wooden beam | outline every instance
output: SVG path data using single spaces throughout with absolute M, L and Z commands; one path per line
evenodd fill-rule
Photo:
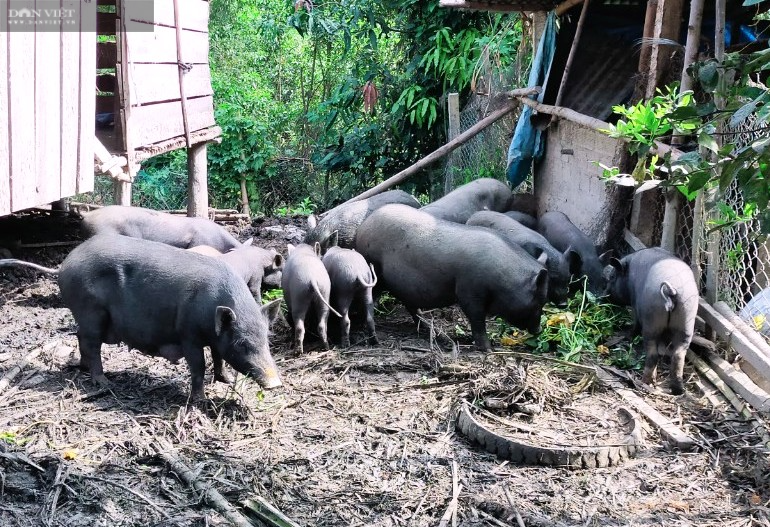
M 524 104 L 540 112 L 559 117 L 591 129 L 597 130 L 605 130 L 609 129 L 609 123 L 597 119 L 567 108 L 543 104 L 529 98 L 517 95 L 516 97 Z M 684 152 L 660 142 L 656 141 L 652 151 L 661 155 L 670 154 L 672 160 L 678 159 Z
M 576 30 L 563 71 L 561 80 L 554 105 L 556 106 L 560 106 L 562 101 L 572 65 L 573 64 L 584 26 L 586 13 L 589 6 L 590 0 L 583 0 L 583 4 L 577 25 Z
M 739 395 L 748 403 L 758 411 L 766 414 L 770 412 L 770 394 L 767 393 L 758 386 L 744 373 L 738 370 L 720 356 L 710 352 L 705 352 L 704 357 L 711 367 L 716 373 L 733 391 Z
M 370 197 L 386 190 L 402 182 L 418 172 L 425 167 L 440 159 L 461 146 L 483 130 L 520 106 L 516 101 L 511 101 L 500 109 L 494 112 L 460 135 L 455 139 L 444 145 L 409 167 L 376 186 L 350 199 L 346 203 L 352 202 Z M 532 95 L 538 92 L 540 88 L 524 88 L 510 92 L 511 97 Z
M 704 300 L 700 298 L 698 313 L 708 326 L 713 328 L 726 343 L 742 356 L 744 360 L 752 365 L 757 371 L 759 375 L 766 379 L 770 379 L 770 358 L 758 349 L 730 322 L 715 309 Z
M 752 327 L 736 314 L 734 310 L 723 301 L 718 301 L 713 304 L 713 307 L 729 321 L 739 331 L 761 352 L 770 359 L 770 346 L 765 339 L 765 337 L 755 330 Z
M 168 139 L 164 141 L 145 146 L 135 152 L 135 161 L 140 162 L 163 153 L 179 149 L 184 147 L 186 143 L 186 138 L 181 136 Z M 213 142 L 221 142 L 222 129 L 218 126 L 214 126 L 204 129 L 192 132 L 191 137 L 193 144 Z

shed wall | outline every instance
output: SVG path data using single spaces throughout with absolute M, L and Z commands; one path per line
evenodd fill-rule
M 69 25 L 64 31 L 43 31 L 33 32 L 9 31 L 8 17 L 15 2 L 9 2 L 8 9 L 0 9 L 0 128 L 3 132 L 0 136 L 0 215 L 50 202 L 79 193 L 93 190 L 94 89 L 96 40 L 94 32 L 96 3 L 88 0 L 68 0 L 62 3 L 65 8 L 78 7 L 79 17 L 75 27 Z M 18 9 L 26 6 L 18 2 Z M 81 26 L 91 31 L 80 31 Z
M 618 233 L 622 234 L 623 222 L 630 205 L 630 191 L 615 185 L 609 185 L 601 179 L 601 169 L 595 162 L 600 162 L 608 166 L 621 166 L 625 146 L 623 142 L 596 131 L 591 130 L 566 120 L 557 120 L 548 129 L 544 157 L 535 169 L 535 192 L 538 203 L 538 215 L 550 211 L 560 211 L 566 214 L 574 224 L 589 235 L 597 244 L 606 245 L 613 242 Z

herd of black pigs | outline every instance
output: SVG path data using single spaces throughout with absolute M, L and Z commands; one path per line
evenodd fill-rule
M 294 334 L 294 351 L 302 354 L 306 323 L 311 324 L 326 348 L 329 316 L 339 319 L 341 347 L 350 346 L 350 308 L 359 305 L 365 316 L 368 344 L 376 344 L 373 289 L 388 291 L 416 318 L 419 310 L 458 305 L 469 320 L 475 345 L 484 352 L 492 349 L 486 331 L 486 316 L 496 316 L 515 326 L 537 334 L 545 302 L 564 303 L 578 279 L 585 277 L 590 290 L 620 304 L 632 306 L 646 355 L 642 382 L 653 384 L 659 356 L 671 355 L 670 386 L 673 394 L 683 394 L 683 363 L 694 329 L 699 294 L 689 266 L 661 248 L 643 249 L 617 260 L 606 253 L 600 256 L 592 241 L 561 212 L 549 211 L 536 218 L 517 208 L 515 196 L 504 182 L 482 177 L 423 207 L 408 193 L 396 189 L 336 207 L 318 219 L 310 216 L 305 243 L 288 247 L 287 256 L 238 241 L 222 227 L 207 219 L 182 217 L 135 207 L 108 206 L 86 213 L 81 224 L 87 240 L 73 250 L 57 270 L 14 259 L 0 260 L 0 266 L 25 266 L 57 275 L 61 296 L 77 323 L 81 365 L 99 385 L 108 383 L 102 368 L 101 345 L 121 342 L 141 352 L 175 361 L 185 358 L 191 373 L 191 398 L 204 399 L 205 346 L 210 347 L 215 380 L 230 382 L 222 361 L 257 381 L 265 390 L 282 386 L 270 349 L 268 328 L 280 311 L 280 299 L 262 305 L 262 291 L 281 287 Z

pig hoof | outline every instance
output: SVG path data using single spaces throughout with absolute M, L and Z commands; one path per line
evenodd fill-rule
M 671 393 L 674 395 L 681 395 L 685 393 L 685 390 L 683 384 L 678 382 L 672 382 L 671 385 Z
M 341 342 L 341 347 L 344 348 L 349 348 L 351 345 L 351 343 L 349 339 L 343 339 Z
M 215 377 L 215 381 L 220 382 L 227 384 L 232 384 L 233 382 L 233 378 L 229 375 L 231 374 L 224 372 L 222 372 L 218 374 L 215 374 L 214 379 Z
M 380 344 L 379 339 L 375 336 L 373 336 L 368 339 L 368 344 L 371 346 L 375 346 Z
M 102 374 L 100 375 L 96 375 L 92 376 L 92 380 L 95 384 L 101 388 L 106 388 L 110 386 L 110 381 Z

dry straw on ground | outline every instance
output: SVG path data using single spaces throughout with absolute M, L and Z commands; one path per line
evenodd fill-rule
M 456 361 L 440 333 L 452 335 L 458 314 L 454 309 L 428 313 L 419 333 L 402 310 L 377 315 L 381 346 L 325 351 L 312 348 L 299 358 L 291 354 L 289 330 L 280 325 L 274 329 L 273 348 L 286 389 L 262 394 L 252 381 L 239 377 L 234 386 L 207 384 L 208 405 L 188 405 L 189 375 L 184 364 L 175 365 L 115 346 L 105 347 L 104 364 L 112 389 L 99 391 L 86 375 L 67 365 L 78 357 L 72 317 L 61 303 L 54 280 L 23 271 L 0 272 L 0 376 L 9 372 L 32 350 L 49 342 L 0 393 L 0 525 L 105 526 L 194 526 L 231 524 L 211 503 L 210 489 L 238 508 L 249 497 L 260 496 L 301 526 L 499 526 L 658 525 L 737 526 L 770 525 L 770 475 L 768 453 L 751 427 L 726 406 L 715 408 L 699 392 L 691 369 L 687 395 L 676 399 L 660 391 L 643 397 L 698 441 L 699 450 L 685 454 L 666 450 L 657 431 L 644 424 L 644 447 L 636 458 L 610 468 L 589 470 L 517 466 L 491 456 L 456 433 L 451 416 L 459 399 L 500 405 L 498 429 L 505 430 L 504 420 L 529 423 L 541 433 L 547 424 L 556 441 L 593 441 L 609 435 L 618 402 L 612 392 L 586 380 L 582 373 L 566 373 L 551 363 L 508 356 L 481 357 L 461 340 Z M 57 266 L 68 248 L 31 249 L 15 256 Z M 175 460 L 186 466 L 196 489 L 181 479 Z M 275 245 L 286 242 L 278 237 L 257 239 Z M 55 234 L 56 239 L 67 239 L 67 231 Z

